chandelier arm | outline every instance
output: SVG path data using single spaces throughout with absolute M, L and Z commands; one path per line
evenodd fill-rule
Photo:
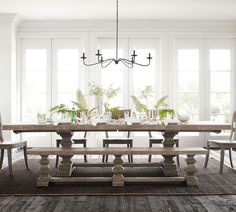
M 130 60 L 124 58 L 120 58 L 119 61 L 121 61 L 122 63 L 122 61 L 128 64 L 132 64 L 133 62 Z
M 133 64 L 141 66 L 146 67 L 150 65 L 150 59 L 148 63 L 149 64 L 142 64 L 135 62 Z
M 107 64 L 105 61 L 106 65 L 102 65 L 105 63 L 103 62 L 101 63 L 101 67 L 104 68 L 105 68 L 109 65 L 111 65 L 109 64 L 113 62 L 113 60 L 108 59 L 110 60 Z
M 123 60 L 120 60 L 126 67 L 130 69 L 131 67 L 132 69 L 133 65 L 132 63 L 127 63 Z
M 100 62 L 102 63 L 106 63 L 110 61 L 115 61 L 115 59 L 113 58 L 108 58 L 110 59 L 106 59 L 102 61 Z
M 101 61 L 95 63 L 87 64 L 86 65 L 85 60 L 83 60 L 83 64 L 86 66 L 93 66 L 101 63 Z

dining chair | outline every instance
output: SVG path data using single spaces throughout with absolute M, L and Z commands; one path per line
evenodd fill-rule
M 205 166 L 204 167 L 206 168 L 208 164 L 210 152 L 211 149 L 220 149 L 220 172 L 222 175 L 223 171 L 224 159 L 225 150 L 229 150 L 229 154 L 230 164 L 233 169 L 234 165 L 233 167 L 232 154 L 232 149 L 235 148 L 236 148 L 236 132 L 235 134 L 236 128 L 236 111 L 233 112 L 233 113 L 231 125 L 231 131 L 230 136 L 228 140 L 208 140 L 207 143 L 207 147 L 208 153 L 206 156 L 205 162 Z
M 87 147 L 86 142 L 87 144 L 87 140 L 86 138 L 87 134 L 87 130 L 86 132 L 85 130 L 83 138 L 72 139 L 74 145 L 75 144 L 81 144 L 84 146 L 82 147 Z M 62 139 L 56 139 L 56 146 L 59 147 L 61 146 Z M 55 167 L 57 168 L 58 166 L 59 161 L 59 157 L 57 154 L 56 159 Z M 84 155 L 84 162 L 88 162 L 87 159 L 87 155 Z
M 4 156 L 4 151 L 7 150 L 8 164 L 9 172 L 9 176 L 13 176 L 12 165 L 12 149 L 15 148 L 23 148 L 24 157 L 26 168 L 29 169 L 28 167 L 27 150 L 27 141 L 18 141 L 4 140 L 3 136 L 2 127 L 3 126 L 2 124 L 1 113 L 0 116 L 0 147 L 1 151 L 0 164 L 0 170 L 2 167 Z
M 107 130 L 106 132 L 105 130 L 106 138 L 103 139 L 103 147 L 109 147 L 111 145 L 117 144 L 115 145 L 123 144 L 127 145 L 128 148 L 132 148 L 133 146 L 133 138 L 130 138 L 130 131 L 127 131 L 127 137 L 110 137 Z M 128 113 L 129 117 L 131 114 L 131 110 L 129 109 L 125 109 L 127 110 L 120 110 L 117 112 L 118 114 L 119 115 L 112 113 L 112 117 L 113 119 L 116 118 L 125 118 L 125 114 Z M 108 155 L 103 155 L 102 158 L 102 162 L 108 162 Z M 133 157 L 132 155 L 128 155 L 128 160 L 129 162 L 133 162 Z
M 163 140 L 164 142 L 163 138 L 155 137 L 153 137 L 151 131 L 148 131 L 149 135 L 149 145 L 150 149 L 153 145 L 154 144 L 163 144 Z M 174 137 L 175 147 L 179 147 L 179 139 L 175 138 Z M 178 167 L 180 166 L 179 155 L 177 155 L 176 158 Z M 148 162 L 151 162 L 152 156 L 153 155 L 149 155 Z

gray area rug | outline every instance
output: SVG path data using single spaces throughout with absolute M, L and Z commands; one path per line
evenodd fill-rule
M 55 184 L 51 183 L 49 187 L 43 188 L 37 188 L 36 183 L 39 172 L 39 161 L 35 159 L 29 160 L 30 170 L 26 170 L 23 159 L 13 163 L 13 177 L 9 177 L 7 168 L 0 171 L 0 195 L 232 195 L 232 194 L 236 195 L 236 171 L 224 165 L 224 171 L 223 175 L 219 174 L 219 162 L 213 159 L 210 159 L 207 169 L 203 168 L 204 162 L 204 158 L 197 158 L 197 161 L 198 177 L 200 185 L 197 187 L 188 187 L 185 183 L 173 184 L 160 183 L 158 184 L 134 184 L 128 183 L 123 187 L 112 187 L 110 183 L 91 183 L 69 184 Z M 112 176 L 111 168 L 98 168 L 76 168 L 73 173 L 74 176 Z M 162 176 L 160 168 L 130 168 L 125 172 L 125 176 Z M 178 171 L 182 177 L 184 174 L 183 169 L 186 163 L 181 159 L 181 166 Z M 50 167 L 55 167 L 55 160 L 50 160 Z M 56 174 L 56 169 L 52 168 L 51 174 Z

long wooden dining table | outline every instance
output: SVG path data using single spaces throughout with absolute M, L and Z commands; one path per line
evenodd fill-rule
M 202 122 L 189 123 L 167 124 L 168 125 L 160 124 L 143 124 L 145 123 L 131 125 L 123 124 L 105 123 L 107 124 L 97 124 L 96 126 L 89 124 L 56 124 L 58 125 L 50 124 L 24 124 L 20 123 L 16 124 L 9 124 L 3 125 L 3 130 L 10 130 L 16 133 L 39 132 L 55 132 L 61 136 L 62 140 L 61 144 L 62 148 L 70 148 L 72 145 L 72 137 L 74 132 L 85 131 L 91 131 L 95 132 L 108 131 L 155 131 L 161 132 L 164 138 L 163 147 L 173 147 L 175 143 L 173 138 L 180 132 L 212 132 L 219 133 L 223 130 L 230 130 L 231 127 L 230 124 L 225 123 L 221 123 L 211 122 L 202 121 Z M 163 155 L 164 158 L 163 163 L 163 167 L 164 175 L 168 177 L 177 176 L 177 167 L 173 159 L 176 156 L 172 155 Z M 72 167 L 71 155 L 69 156 L 62 156 L 63 160 L 63 164 L 60 164 L 58 174 L 60 176 L 70 176 Z

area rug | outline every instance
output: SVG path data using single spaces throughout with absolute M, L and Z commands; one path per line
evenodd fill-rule
M 13 177 L 9 177 L 7 168 L 0 171 L 0 195 L 196 195 L 236 195 L 236 171 L 224 165 L 224 173 L 219 175 L 219 162 L 213 159 L 210 159 L 207 169 L 203 168 L 204 164 L 204 158 L 198 157 L 196 166 L 198 170 L 197 174 L 200 185 L 197 187 L 188 187 L 185 183 L 173 184 L 160 183 L 158 184 L 142 184 L 128 183 L 123 187 L 112 187 L 110 183 L 91 183 L 69 184 L 58 184 L 50 183 L 49 187 L 39 188 L 36 187 L 37 178 L 39 173 L 39 164 L 38 160 L 34 159 L 29 160 L 30 170 L 26 170 L 23 159 L 13 163 Z M 76 168 L 73 173 L 74 176 L 78 175 L 81 176 L 113 176 L 109 168 L 98 168 Z M 161 176 L 161 172 L 159 168 L 130 168 L 126 171 L 125 176 Z M 181 162 L 181 166 L 178 171 L 182 177 L 184 173 L 183 169 L 185 165 L 185 162 L 182 158 Z M 50 160 L 50 167 L 55 167 L 55 160 Z M 56 174 L 56 169 L 52 168 L 51 174 Z

